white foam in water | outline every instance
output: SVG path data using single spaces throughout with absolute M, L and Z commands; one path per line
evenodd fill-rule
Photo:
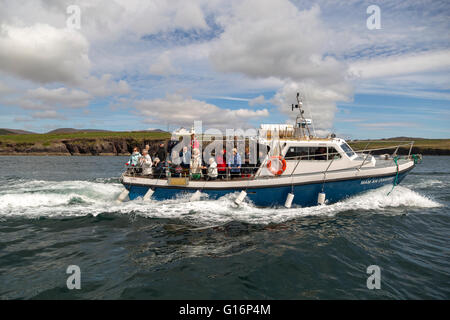
M 303 208 L 295 207 L 288 209 L 283 207 L 275 208 L 258 208 L 247 202 L 238 207 L 233 203 L 238 193 L 230 194 L 216 200 L 208 200 L 204 194 L 201 201 L 189 201 L 190 195 L 182 196 L 176 199 L 163 201 L 144 201 L 140 199 L 117 204 L 115 201 L 124 187 L 120 184 L 82 181 L 65 181 L 61 182 L 39 181 L 21 181 L 0 189 L 0 216 L 50 217 L 59 216 L 83 216 L 89 214 L 95 215 L 103 213 L 118 213 L 126 215 L 134 214 L 150 218 L 170 218 L 187 219 L 193 223 L 206 224 L 212 224 L 225 223 L 234 220 L 257 224 L 278 223 L 299 217 L 308 216 L 333 216 L 340 212 L 351 210 L 372 210 L 384 212 L 390 208 L 401 207 L 412 207 L 425 208 L 440 207 L 440 204 L 405 187 L 397 186 L 392 193 L 388 196 L 391 186 L 387 186 L 329 205 Z

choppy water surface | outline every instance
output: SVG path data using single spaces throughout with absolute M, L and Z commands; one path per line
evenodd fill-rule
M 233 202 L 234 196 L 196 202 L 181 199 L 159 202 L 144 202 L 139 200 L 118 204 L 114 201 L 123 188 L 117 179 L 127 158 L 119 157 L 0 157 L 0 298 L 91 299 L 344 299 L 450 299 L 450 227 L 449 202 L 450 157 L 428 157 L 388 196 L 389 186 L 360 195 L 332 205 L 306 208 L 257 208 L 248 203 L 238 208 Z M 66 286 L 66 267 L 77 264 L 81 269 L 81 290 L 68 290 Z M 368 290 L 366 284 L 368 275 L 365 270 L 370 264 L 381 267 L 381 290 Z

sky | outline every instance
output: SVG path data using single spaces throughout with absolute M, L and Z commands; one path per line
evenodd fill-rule
M 233 0 L 145 0 L 88 0 L 38 0 L 32 1 L 0 0 L 0 128 L 13 128 L 43 133 L 57 128 L 100 129 L 120 131 L 155 129 L 172 130 L 181 127 L 190 128 L 195 121 L 201 120 L 203 129 L 258 128 L 261 123 L 293 123 L 296 113 L 290 110 L 297 92 L 301 92 L 306 116 L 312 118 L 317 135 L 332 133 L 347 139 L 400 137 L 450 138 L 450 2 L 446 0 L 373 1 Z

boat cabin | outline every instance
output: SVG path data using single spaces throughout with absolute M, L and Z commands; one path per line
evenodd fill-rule
M 293 175 L 318 172 L 324 172 L 334 170 L 348 169 L 353 167 L 357 168 L 366 167 L 374 167 L 376 161 L 374 157 L 368 155 L 358 154 L 342 139 L 338 138 L 326 138 L 324 139 L 314 138 L 306 140 L 280 140 L 277 146 L 271 146 L 271 151 L 267 157 L 267 161 L 279 156 L 286 161 L 286 165 L 285 169 L 280 176 Z M 263 164 L 255 176 L 273 176 L 273 172 L 267 169 L 263 161 Z

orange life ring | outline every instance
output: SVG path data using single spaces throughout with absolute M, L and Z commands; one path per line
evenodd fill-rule
M 281 175 L 286 169 L 286 165 L 287 167 L 286 161 L 283 157 L 279 156 L 273 156 L 272 155 L 271 160 L 268 161 L 267 166 L 267 167 L 272 174 L 277 175 Z M 282 168 L 281 168 L 277 171 L 273 168 L 272 167 L 272 160 L 274 159 L 278 159 L 282 164 Z

